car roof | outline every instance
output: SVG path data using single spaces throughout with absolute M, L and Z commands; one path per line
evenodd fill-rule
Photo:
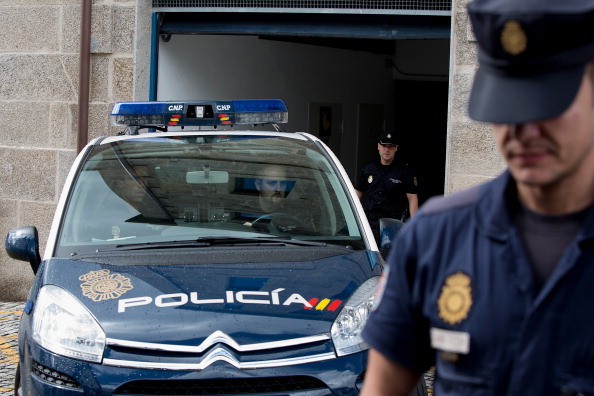
M 121 135 L 105 137 L 101 137 L 96 140 L 94 144 L 108 144 L 124 140 L 129 140 L 151 138 L 166 138 L 170 136 L 218 136 L 222 135 L 235 136 L 252 136 L 275 137 L 279 137 L 304 141 L 313 141 L 318 139 L 314 136 L 304 132 L 283 132 L 271 131 L 249 130 L 236 130 L 218 129 L 216 130 L 185 131 L 151 132 L 146 132 L 135 135 Z

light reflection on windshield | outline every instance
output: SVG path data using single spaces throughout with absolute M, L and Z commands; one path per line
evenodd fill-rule
M 122 141 L 95 147 L 78 177 L 65 218 L 58 249 L 63 254 L 73 251 L 93 251 L 100 245 L 170 241 L 212 236 L 225 237 L 289 236 L 298 239 L 350 244 L 361 240 L 361 235 L 344 189 L 329 163 L 313 144 L 290 139 L 253 136 L 185 137 L 176 139 L 155 137 Z

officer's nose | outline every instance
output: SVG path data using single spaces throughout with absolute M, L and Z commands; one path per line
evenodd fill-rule
M 509 130 L 509 135 L 511 139 L 515 139 L 520 140 L 529 139 L 533 137 L 537 137 L 540 133 L 540 128 L 536 123 L 530 122 L 531 123 L 517 124 L 511 124 L 508 126 Z

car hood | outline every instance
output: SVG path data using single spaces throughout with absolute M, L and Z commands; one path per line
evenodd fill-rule
M 347 254 L 304 262 L 172 265 L 161 264 L 149 265 L 117 265 L 52 258 L 44 263 L 42 284 L 53 284 L 68 290 L 94 315 L 109 338 L 152 343 L 173 343 L 179 345 L 195 345 L 213 334 L 222 332 L 241 344 L 264 342 L 329 333 L 332 323 L 350 297 L 361 284 L 371 277 L 379 275 L 376 254 L 366 251 Z

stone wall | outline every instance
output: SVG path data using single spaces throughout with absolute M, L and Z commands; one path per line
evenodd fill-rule
M 452 33 L 450 57 L 450 67 L 447 151 L 445 193 L 451 193 L 488 180 L 498 175 L 504 167 L 504 163 L 498 151 L 489 125 L 473 121 L 468 118 L 467 111 L 468 98 L 477 65 L 476 61 L 477 51 L 476 43 L 466 9 L 469 0 L 453 0 L 452 10 Z
M 58 198 L 66 175 L 76 155 L 81 9 L 81 0 L 0 0 L 0 121 L 0 234 L 4 237 L 11 228 L 24 225 L 36 225 L 40 234 L 42 255 Z M 89 108 L 89 139 L 114 132 L 109 125 L 109 112 L 115 101 L 132 100 L 134 87 L 134 59 L 136 20 L 136 1 L 117 0 L 93 1 L 92 15 L 90 103 Z M 28 263 L 10 259 L 4 249 L 0 249 L 0 301 L 22 301 L 26 298 L 33 276 Z

